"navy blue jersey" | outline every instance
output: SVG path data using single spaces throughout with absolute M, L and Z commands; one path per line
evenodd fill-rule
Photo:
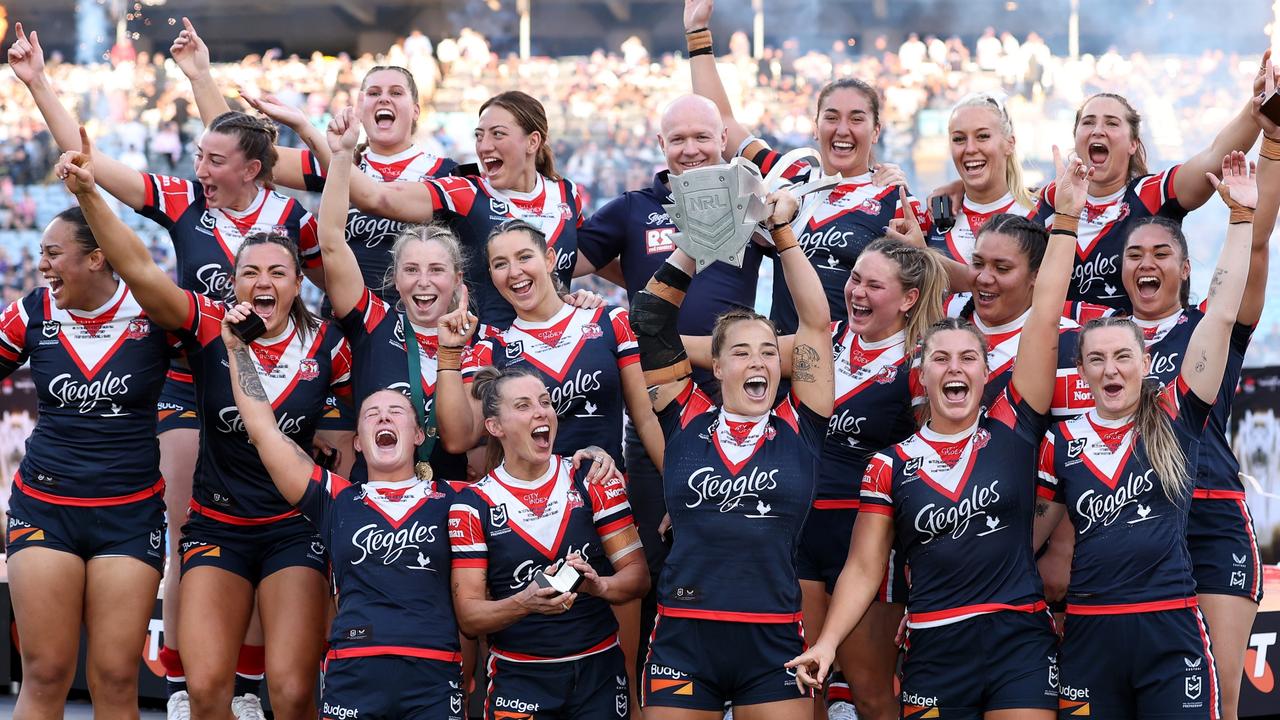
M 1053 416 L 1063 418 L 1077 415 L 1093 407 L 1094 401 L 1087 383 L 1080 376 L 1075 360 L 1080 325 L 1067 317 L 1062 317 L 1059 322 L 1058 358 L 1051 412 Z M 984 392 L 984 404 L 992 405 L 1011 380 L 1020 342 L 1021 332 L 1030 314 L 1029 310 L 1015 320 L 1002 326 L 988 326 L 975 314 L 972 322 L 987 338 L 988 346 L 987 358 L 989 373 Z
M 498 336 L 477 342 L 463 360 L 463 380 L 469 384 L 479 369 L 486 366 L 502 368 L 523 364 L 538 372 L 546 383 L 559 423 L 552 452 L 570 456 L 581 448 L 596 445 L 608 452 L 620 466 L 623 462 L 622 441 L 625 408 L 621 372 L 625 366 L 639 362 L 638 345 L 625 310 L 611 306 L 582 310 L 565 304 L 552 318 L 544 322 L 529 322 L 518 319 Z
M 1039 467 L 1041 497 L 1066 505 L 1067 514 L 1075 530 L 1075 547 L 1067 596 L 1069 612 L 1104 614 L 1185 607 L 1184 603 L 1165 606 L 1167 602 L 1195 601 L 1196 585 L 1186 539 L 1187 516 L 1191 500 L 1190 485 L 1176 501 L 1169 498 L 1148 459 L 1143 439 L 1137 436 L 1132 419 L 1106 420 L 1093 412 L 1053 425 L 1042 444 Z M 1160 393 L 1162 408 L 1167 412 L 1177 441 L 1186 455 L 1187 477 L 1194 477 L 1200 440 L 1210 408 L 1189 390 L 1180 375 Z
M 408 356 L 402 315 L 392 311 L 388 303 L 366 288 L 354 309 L 338 321 L 351 347 L 352 405 L 358 409 L 365 398 L 378 390 L 388 388 L 397 390 L 410 397 Z M 424 328 L 413 325 L 413 331 L 417 344 L 425 414 L 429 414 L 434 401 L 436 378 L 438 341 L 437 328 Z M 446 452 L 442 443 L 436 442 L 429 460 L 438 478 L 446 480 L 466 480 L 466 455 Z
M 677 230 L 662 205 L 672 199 L 667 183 L 668 171 L 662 171 L 656 175 L 652 186 L 636 191 L 629 191 L 612 200 L 589 217 L 578 232 L 578 251 L 597 268 L 602 268 L 619 258 L 631 303 L 675 249 L 672 236 Z M 714 263 L 693 277 L 677 320 L 678 331 L 683 335 L 710 336 L 717 317 L 728 310 L 755 307 L 756 285 L 762 254 L 757 244 L 748 243 L 741 269 L 722 263 Z M 713 378 L 709 370 L 695 369 L 693 378 L 700 383 Z
M 967 265 L 971 262 L 978 234 L 989 219 L 997 214 L 1010 213 L 1034 218 L 1035 212 L 1018 204 L 1011 193 L 1006 193 L 1002 198 L 989 203 L 976 203 L 965 196 L 959 208 L 954 209 L 955 223 L 951 229 L 944 233 L 935 223 L 927 238 L 927 244 L 941 252 L 948 258 Z M 948 294 L 945 307 L 957 310 L 948 314 L 958 314 L 958 309 L 964 306 L 972 296 L 970 292 Z
M 1235 324 L 1231 333 L 1228 358 L 1223 379 L 1202 437 L 1195 486 L 1197 490 L 1243 492 L 1245 487 L 1239 478 L 1240 465 L 1227 438 L 1227 433 L 1237 386 L 1240 379 L 1245 355 L 1253 330 L 1249 325 Z M 1147 349 L 1151 356 L 1150 377 L 1168 386 L 1178 376 L 1194 329 L 1205 316 L 1202 308 L 1188 308 L 1162 320 L 1151 322 L 1133 319 L 1144 331 Z
M 332 578 L 339 605 L 330 635 L 330 646 L 341 657 L 376 655 L 399 655 L 458 661 L 460 649 L 450 590 L 451 551 L 446 529 L 454 494 L 446 483 L 410 479 L 400 482 L 368 482 L 356 485 L 317 466 L 297 509 L 316 526 L 329 553 Z
M 347 214 L 346 240 L 356 258 L 366 287 L 375 289 L 383 299 L 394 305 L 400 297 L 394 287 L 386 283 L 387 272 L 392 263 L 391 251 L 396 239 L 409 224 L 365 213 L 354 207 L 350 207 Z M 447 176 L 457 166 L 454 161 L 429 154 L 414 144 L 399 153 L 388 156 L 365 150 L 356 169 L 377 182 L 419 182 L 426 179 Z M 304 150 L 302 154 L 302 170 L 306 190 L 318 193 L 323 192 L 327 170 L 310 151 Z
M 490 599 L 499 600 L 521 593 L 537 574 L 576 552 L 602 576 L 614 574 L 602 541 L 633 524 L 626 492 L 619 480 L 605 485 L 590 485 L 584 482 L 587 467 L 575 473 L 570 458 L 553 455 L 547 473 L 532 481 L 515 479 L 502 466 L 460 491 L 448 518 L 454 568 L 484 568 Z M 569 611 L 559 615 L 530 614 L 509 627 L 489 635 L 492 655 L 511 661 L 567 660 L 607 650 L 617 644 L 617 624 L 608 602 L 581 592 Z
M 1077 242 L 1077 254 L 1067 298 L 1113 307 L 1125 313 L 1131 312 L 1132 304 L 1123 286 L 1121 275 L 1123 250 L 1128 234 L 1140 220 L 1155 216 L 1165 217 L 1180 224 L 1186 213 L 1175 194 L 1174 179 L 1181 165 L 1168 170 L 1131 179 L 1123 189 L 1103 198 L 1088 196 L 1080 217 Z M 1036 217 L 1051 230 L 1056 192 L 1054 183 L 1050 182 L 1042 191 Z
M 315 217 L 295 200 L 263 188 L 245 211 L 206 207 L 202 184 L 170 176 L 142 173 L 147 195 L 139 213 L 158 223 L 168 231 L 174 246 L 178 286 L 218 300 L 227 300 L 233 295 L 235 254 L 246 236 L 256 232 L 282 232 L 297 244 L 305 267 L 320 267 L 320 255 Z
M 576 259 L 578 230 L 583 221 L 581 199 L 576 185 L 568 180 L 553 181 L 538 174 L 533 191 L 525 193 L 493 188 L 486 179 L 478 177 L 449 177 L 424 181 L 432 194 L 432 206 L 438 214 L 449 220 L 468 256 L 466 279 L 480 323 L 501 329 L 509 326 L 516 313 L 492 284 L 488 268 L 486 246 L 490 232 L 500 224 L 513 218 L 521 219 L 541 229 L 549 245 L 556 253 L 556 273 L 565 288 L 569 288 Z
M 828 425 L 821 464 L 815 508 L 858 508 L 861 480 L 867 463 L 873 454 L 909 437 L 916 427 L 912 398 L 924 396 L 911 367 L 911 359 L 905 348 L 905 333 L 901 332 L 875 343 L 866 343 L 843 322 L 833 323 L 833 350 L 835 361 L 835 405 Z
M 662 569 L 657 595 L 661 614 L 675 617 L 740 622 L 790 623 L 800 619 L 800 593 L 794 559 L 805 519 L 815 495 L 819 462 L 828 421 L 789 395 L 770 413 L 758 418 L 743 418 L 721 410 L 691 382 L 686 390 L 657 414 L 667 441 L 663 479 L 665 498 L 673 529 L 674 543 Z
M 850 272 L 862 250 L 873 241 L 883 236 L 892 219 L 903 217 L 898 186 L 882 187 L 871 184 L 871 174 L 845 178 L 833 188 L 805 195 L 800 200 L 800 209 L 792 224 L 797 242 L 816 269 L 828 299 L 832 318 L 836 321 L 846 319 L 844 288 Z M 780 334 L 793 334 L 798 327 L 798 318 L 783 271 L 775 271 L 771 316 Z M 767 175 L 781 159 L 782 155 L 755 139 L 743 149 L 742 155 Z M 799 163 L 782 173 L 787 180 L 801 182 L 816 178 L 821 170 L 804 163 Z M 910 203 L 926 235 L 932 230 L 927 216 L 919 202 L 912 198 Z
M 927 427 L 871 459 L 862 483 L 860 513 L 877 512 L 893 519 L 896 543 L 904 550 L 911 583 L 908 605 L 912 628 L 954 623 L 979 614 L 1001 610 L 1032 610 L 1043 606 L 1043 588 L 1035 565 L 1031 543 L 1036 486 L 1036 452 L 1049 420 L 1026 405 L 1011 385 L 970 429 L 954 435 L 940 435 Z
M 139 493 L 160 493 L 159 453 L 156 438 L 156 405 L 176 340 L 149 320 L 125 285 L 119 282 L 115 294 L 99 309 L 85 313 L 56 308 L 47 288 L 38 288 L 8 306 L 0 317 L 0 377 L 6 377 L 28 360 L 38 399 L 38 419 L 26 445 L 19 472 L 26 489 L 53 503 L 64 497 L 85 500 L 116 500 Z
M 220 335 L 225 306 L 200 294 L 187 291 L 189 308 L 180 334 L 194 378 L 201 435 L 193 489 L 193 509 L 215 519 L 234 524 L 269 522 L 297 512 L 278 493 L 248 436 L 233 397 L 227 352 Z M 301 333 L 291 320 L 280 336 L 255 340 L 250 346 L 261 382 L 274 411 L 280 431 L 304 450 L 311 448 L 314 432 L 332 388 L 347 393 L 350 376 L 350 352 L 345 340 L 333 326 L 324 322 L 316 332 Z

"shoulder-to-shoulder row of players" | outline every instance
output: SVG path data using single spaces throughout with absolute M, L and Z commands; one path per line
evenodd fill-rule
M 694 92 L 659 110 L 667 170 L 584 219 L 576 185 L 556 173 L 543 106 L 527 93 L 506 91 L 481 105 L 469 172 L 412 144 L 420 106 L 410 72 L 381 66 L 365 75 L 356 107 L 337 114 L 324 134 L 270 96 L 249 101 L 267 119 L 230 111 L 210 72 L 208 49 L 189 22 L 172 47 L 208 126 L 196 151 L 195 182 L 133 170 L 96 150 L 45 74 L 38 35 L 19 28 L 8 58 L 64 152 L 55 171 L 79 201 L 45 229 L 39 268 L 46 282 L 0 315 L 0 371 L 29 363 L 39 392 L 39 418 L 13 486 L 5 544 L 24 673 L 16 717 L 58 716 L 72 679 L 81 624 L 88 625 L 87 673 L 96 713 L 135 715 L 137 655 L 166 562 L 163 664 L 171 686 L 170 717 L 256 718 L 263 674 L 277 718 L 463 718 L 468 692 L 484 693 L 486 718 L 716 719 L 731 705 L 740 720 L 859 718 L 1234 718 L 1247 637 L 1262 591 L 1258 549 L 1225 430 L 1245 351 L 1263 307 L 1270 236 L 1280 204 L 1280 131 L 1258 108 L 1275 75 L 1264 55 L 1252 96 L 1206 150 L 1162 173 L 1147 170 L 1137 111 L 1121 96 L 1096 94 L 1078 109 L 1073 151 L 1059 159 L 1057 178 L 1033 196 L 1023 185 L 1009 115 L 990 96 L 963 100 L 949 116 L 957 202 L 926 214 L 906 190 L 900 169 L 873 159 L 882 101 L 866 82 L 840 78 L 816 97 L 815 162 L 792 165 L 735 121 L 712 55 L 710 0 L 687 0 L 684 17 Z M 780 180 L 740 270 L 719 263 L 701 271 L 672 241 L 670 178 L 739 155 Z M 1188 245 L 1179 221 L 1217 193 L 1231 212 L 1206 300 L 1188 305 Z M 176 283 L 106 203 L 100 189 L 168 229 L 177 255 Z M 630 312 L 566 290 L 572 278 L 594 272 L 626 287 Z M 775 262 L 771 319 L 751 312 L 761 258 Z M 327 291 L 321 318 L 298 298 L 303 275 Z M 271 186 L 323 192 L 315 215 Z M 293 128 L 309 149 L 275 147 L 275 121 Z M 792 184 L 832 175 L 834 187 L 795 198 Z M 1263 134 L 1257 166 L 1243 157 Z M 312 698 L 323 665 L 322 708 Z

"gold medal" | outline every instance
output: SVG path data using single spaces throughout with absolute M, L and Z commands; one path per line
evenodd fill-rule
M 433 478 L 434 473 L 430 463 L 423 461 L 415 462 L 415 474 L 421 481 L 430 482 Z

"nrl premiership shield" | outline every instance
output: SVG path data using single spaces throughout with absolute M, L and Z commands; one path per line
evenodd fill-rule
M 664 206 L 679 231 L 672 236 L 673 243 L 696 261 L 699 271 L 717 260 L 741 267 L 746 245 L 759 223 L 767 217 L 767 210 L 762 199 L 765 193 L 764 183 L 756 167 L 738 157 L 731 164 L 692 169 L 671 178 L 672 203 Z

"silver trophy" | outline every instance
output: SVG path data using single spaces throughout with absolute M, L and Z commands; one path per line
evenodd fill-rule
M 696 168 L 670 177 L 672 202 L 663 206 L 678 230 L 672 237 L 673 243 L 693 259 L 699 272 L 716 260 L 741 268 L 744 257 L 746 245 L 772 211 L 763 198 L 780 182 L 782 172 L 802 157 L 814 153 L 809 149 L 789 153 L 776 163 L 774 171 L 763 178 L 755 165 L 740 157 L 735 157 L 730 164 Z M 834 186 L 839 177 L 820 177 L 816 180 L 799 185 L 783 186 L 798 196 Z

